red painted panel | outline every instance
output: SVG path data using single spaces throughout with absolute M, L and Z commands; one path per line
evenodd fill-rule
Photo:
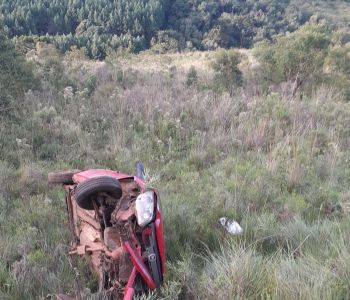
M 156 288 L 156 284 L 155 284 L 153 279 L 147 268 L 143 262 L 141 257 L 136 253 L 130 245 L 129 242 L 124 242 L 122 245 L 125 251 L 129 253 L 130 254 L 130 258 L 133 263 L 135 267 L 142 277 L 147 285 L 150 289 L 154 289 Z
M 158 201 L 160 201 L 157 199 L 156 217 L 155 222 L 156 233 L 158 248 L 161 259 L 162 273 L 166 272 L 165 271 L 165 244 L 163 230 L 163 223 L 161 211 Z
M 122 173 L 116 171 L 101 169 L 89 169 L 84 171 L 77 173 L 73 176 L 73 180 L 75 183 L 79 183 L 84 181 L 87 179 L 97 177 L 105 176 L 109 176 L 115 178 L 119 180 L 122 179 L 131 178 L 133 179 L 134 177 L 130 175 Z

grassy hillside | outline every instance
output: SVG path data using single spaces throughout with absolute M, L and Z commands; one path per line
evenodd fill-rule
M 0 299 L 51 299 L 56 291 L 74 295 L 79 290 L 85 299 L 93 299 L 97 284 L 82 261 L 67 257 L 68 233 L 63 190 L 46 184 L 47 171 L 68 168 L 103 167 L 133 172 L 135 162 L 144 161 L 153 184 L 159 188 L 165 219 L 165 232 L 167 248 L 167 272 L 165 284 L 158 295 L 150 295 L 149 299 L 346 299 L 350 297 L 350 195 L 349 191 L 350 177 L 350 106 L 346 86 L 339 86 L 340 79 L 347 80 L 349 70 L 341 59 L 350 53 L 348 46 L 340 44 L 321 28 L 312 26 L 270 44 L 257 45 L 254 51 L 238 50 L 156 55 L 150 51 L 137 55 L 109 56 L 106 62 L 89 61 L 79 49 L 62 56 L 52 47 L 40 43 L 30 55 L 35 75 L 42 85 L 13 100 L 17 105 L 0 114 Z M 218 219 L 223 216 L 235 218 L 245 230 L 241 236 L 230 236 L 219 226 Z M 283 46 L 294 40 L 294 44 L 286 50 L 318 53 L 316 61 L 310 54 L 295 62 L 287 61 Z M 301 71 L 305 72 L 302 83 L 295 88 Z M 274 72 L 287 73 L 286 78 L 273 76 Z M 272 54 L 266 58 L 266 48 Z

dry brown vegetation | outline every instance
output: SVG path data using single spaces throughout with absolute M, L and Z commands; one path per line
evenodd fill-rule
M 212 62 L 219 58 L 220 52 L 155 55 L 148 53 L 123 57 L 111 57 L 104 63 L 87 61 L 72 52 L 63 58 L 53 53 L 36 61 L 36 72 L 42 79 L 42 89 L 28 92 L 13 116 L 1 115 L 0 188 L 0 299 L 49 299 L 57 291 L 73 294 L 79 289 L 86 299 L 92 299 L 97 285 L 82 262 L 72 262 L 67 255 L 67 232 L 63 193 L 59 188 L 48 187 L 43 179 L 47 171 L 66 168 L 103 167 L 132 172 L 136 161 L 144 161 L 161 194 L 164 213 L 168 264 L 166 283 L 157 295 L 149 295 L 149 299 L 348 299 L 350 291 L 349 214 L 350 104 L 343 92 L 327 81 L 313 83 L 293 96 L 285 82 L 269 84 L 267 89 L 250 53 L 241 57 L 242 86 L 232 86 L 229 92 L 216 87 Z M 241 236 L 229 236 L 217 225 L 220 216 L 237 219 L 245 231 Z M 190 66 L 194 66 L 192 81 L 188 81 Z

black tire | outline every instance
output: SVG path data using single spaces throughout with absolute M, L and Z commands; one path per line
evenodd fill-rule
M 52 184 L 73 184 L 73 178 L 72 178 L 74 174 L 81 172 L 81 170 L 66 170 L 68 171 L 64 171 L 52 172 L 48 173 L 48 182 Z
M 145 170 L 144 164 L 142 162 L 138 162 L 136 165 L 136 176 L 141 179 L 144 180 Z
M 94 208 L 92 200 L 92 196 L 96 195 L 97 193 L 102 192 L 107 194 L 113 198 L 118 199 L 122 196 L 122 190 L 118 179 L 112 177 L 106 176 L 102 176 L 100 177 L 96 177 L 88 179 L 77 185 L 75 192 L 75 198 L 78 205 L 82 208 L 88 210 L 93 210 Z

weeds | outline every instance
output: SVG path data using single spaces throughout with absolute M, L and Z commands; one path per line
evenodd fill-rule
M 160 57 L 161 66 L 146 67 L 154 62 L 146 54 L 113 60 L 100 66 L 106 76 L 96 76 L 93 62 L 48 61 L 37 68 L 38 77 L 50 75 L 43 83 L 42 91 L 27 92 L 22 108 L 11 122 L 0 119 L 0 299 L 45 299 L 58 292 L 74 295 L 79 284 L 86 299 L 92 299 L 96 289 L 95 282 L 83 261 L 79 262 L 77 270 L 67 257 L 68 232 L 64 199 L 61 189 L 46 186 L 45 174 L 55 169 L 100 167 L 117 169 L 132 173 L 136 161 L 143 161 L 149 173 L 150 183 L 157 186 L 161 196 L 167 248 L 168 268 L 165 284 L 157 295 L 149 295 L 147 299 L 313 299 L 345 299 L 349 297 L 349 210 L 349 150 L 350 106 L 343 94 L 324 85 L 313 85 L 313 92 L 301 98 L 281 92 L 262 93 L 257 80 L 254 76 L 232 95 L 212 90 L 212 72 L 197 63 L 191 69 L 192 61 L 183 54 Z M 228 237 L 217 222 L 223 216 L 236 219 L 245 231 L 241 236 Z M 209 67 L 212 56 L 197 55 Z M 67 77 L 53 85 L 58 75 Z M 127 62 L 140 60 L 132 66 Z M 180 60 L 176 69 L 170 68 Z M 251 70 L 243 70 L 244 77 Z

